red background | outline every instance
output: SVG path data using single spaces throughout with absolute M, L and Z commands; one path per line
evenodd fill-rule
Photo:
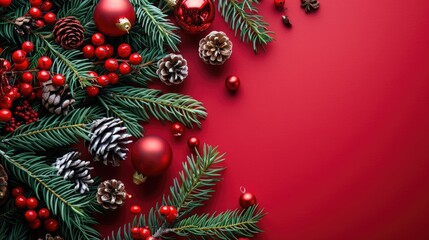
M 276 33 L 276 40 L 265 51 L 255 55 L 250 46 L 240 42 L 233 34 L 218 13 L 210 30 L 221 30 L 226 32 L 234 42 L 233 57 L 222 67 L 207 66 L 199 59 L 197 51 L 199 39 L 209 32 L 196 36 L 183 34 L 181 52 L 189 62 L 190 74 L 181 88 L 164 88 L 164 90 L 188 94 L 203 102 L 210 113 L 201 130 L 188 130 L 182 139 L 174 139 L 169 132 L 169 124 L 163 125 L 155 120 L 145 125 L 146 134 L 161 135 L 170 142 L 174 151 L 174 159 L 172 165 L 165 174 L 148 182 L 142 186 L 136 186 L 131 183 L 132 168 L 129 160 L 117 169 L 106 168 L 109 172 L 105 177 L 116 177 L 126 182 L 128 191 L 135 196 L 119 211 L 104 217 L 101 228 L 104 236 L 132 219 L 128 209 L 133 204 L 141 204 L 146 211 L 165 193 L 180 169 L 188 150 L 185 140 L 192 135 L 198 136 L 203 142 L 220 146 L 220 150 L 228 152 L 224 180 L 219 184 L 214 198 L 208 202 L 204 210 L 210 212 L 238 207 L 239 187 L 244 186 L 256 195 L 259 203 L 269 213 L 259 225 L 266 231 L 253 239 L 429 239 L 429 65 L 429 2 L 425 0 L 406 1 L 376 0 L 347 1 L 341 0 L 322 1 L 318 13 L 306 15 L 299 5 L 300 0 L 290 0 L 286 3 L 293 28 L 289 30 L 282 25 L 280 12 L 276 11 L 271 0 L 262 0 L 260 11 Z M 232 73 L 238 75 L 243 83 L 237 95 L 229 95 L 224 86 L 224 78 Z M 161 84 L 155 83 L 151 87 L 160 88 Z

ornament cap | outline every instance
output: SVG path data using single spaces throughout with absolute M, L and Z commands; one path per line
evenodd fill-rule
M 133 183 L 137 185 L 140 185 L 146 182 L 147 178 L 147 176 L 145 176 L 137 171 L 133 174 Z
M 128 18 L 127 18 L 123 17 L 125 18 L 120 18 L 118 22 L 117 24 L 116 22 L 116 27 L 121 30 L 127 32 L 128 34 L 130 30 L 132 26 L 132 25 Z

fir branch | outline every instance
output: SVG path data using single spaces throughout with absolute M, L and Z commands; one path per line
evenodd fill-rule
M 1 141 L 9 147 L 25 150 L 40 151 L 45 151 L 52 148 L 71 145 L 79 141 L 79 138 L 88 139 L 88 135 L 87 124 L 98 118 L 103 116 L 101 108 L 97 107 L 86 107 L 88 108 L 76 109 L 71 111 L 65 116 L 50 115 L 43 118 L 36 122 L 21 126 L 12 133 L 8 135 Z
M 16 239 L 23 240 L 27 239 L 30 240 L 31 238 L 31 237 L 29 233 L 30 230 L 28 226 L 22 221 L 23 222 L 18 222 L 12 225 L 10 225 L 10 231 L 7 235 L 7 238 L 0 238 L 0 239 L 9 240 L 18 240 Z
M 97 3 L 97 1 L 93 0 L 82 0 L 78 1 L 62 0 L 57 0 L 53 3 L 55 4 L 59 7 L 58 14 L 57 13 L 58 18 L 68 17 L 69 16 L 73 16 L 75 17 L 83 24 L 92 19 L 93 15 L 94 9 Z
M 234 0 L 219 0 L 218 5 L 218 9 L 221 13 L 227 23 L 231 23 L 230 24 L 231 29 L 235 30 L 235 36 L 240 32 L 240 39 L 244 42 L 251 42 L 254 50 L 256 53 L 259 45 L 263 47 L 273 40 L 272 36 L 273 32 L 269 31 L 268 28 L 269 24 L 264 21 L 262 16 L 258 15 L 258 11 L 255 4 L 259 4 L 257 0 L 244 0 L 240 1 Z
M 189 127 L 197 126 L 200 127 L 201 125 L 200 119 L 205 119 L 207 115 L 206 110 L 203 106 L 202 103 L 188 96 L 174 93 L 169 93 L 161 95 L 161 91 L 152 89 L 138 88 L 127 86 L 118 87 L 106 89 L 101 97 L 109 106 L 116 105 L 122 106 L 138 116 L 144 121 L 149 120 L 149 114 L 153 115 L 157 120 L 179 121 Z

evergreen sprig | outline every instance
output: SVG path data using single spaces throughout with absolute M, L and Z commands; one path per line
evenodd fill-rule
M 258 45 L 264 48 L 269 42 L 273 41 L 273 37 L 271 35 L 274 33 L 268 29 L 269 24 L 265 22 L 262 16 L 258 14 L 258 10 L 255 5 L 259 3 L 258 0 L 244 0 L 240 1 L 234 0 L 218 0 L 218 10 L 220 11 L 226 22 L 230 24 L 231 29 L 235 30 L 235 35 L 240 35 L 240 39 L 244 42 L 249 42 L 253 45 L 253 49 L 256 53 L 258 50 Z

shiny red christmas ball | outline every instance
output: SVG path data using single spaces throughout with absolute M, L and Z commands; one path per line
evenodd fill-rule
M 135 239 L 142 239 L 141 237 L 140 228 L 138 227 L 132 227 L 130 231 L 131 233 L 132 238 Z
M 109 79 L 107 75 L 102 75 L 98 77 L 97 80 L 98 85 L 102 87 L 107 86 L 109 83 Z
M 43 14 L 41 10 L 40 9 L 36 7 L 32 7 L 31 9 L 30 7 L 29 13 L 32 18 L 36 19 L 41 18 Z
M 35 220 L 29 223 L 29 228 L 34 230 L 40 228 L 41 224 L 41 223 L 40 219 L 36 218 Z
M 176 4 L 174 11 L 175 18 L 179 26 L 189 33 L 198 33 L 203 31 L 207 29 L 212 23 L 215 17 L 215 8 L 212 0 L 179 0 Z
M 100 46 L 96 48 L 95 53 L 96 57 L 101 60 L 107 58 L 108 56 L 108 51 L 106 47 L 104 46 Z
M 21 71 L 28 69 L 30 63 L 29 63 L 28 59 L 26 59 L 21 63 L 15 63 L 14 68 L 16 69 L 14 70 Z
M 16 207 L 21 209 L 26 207 L 27 205 L 27 201 L 26 197 L 22 196 L 18 196 L 17 198 L 16 196 L 15 203 Z
M 49 80 L 50 78 L 50 74 L 49 72 L 45 70 L 42 70 L 37 73 L 37 78 L 39 82 L 45 82 Z
M 129 58 L 130 63 L 133 65 L 138 65 L 142 63 L 142 56 L 138 53 L 133 53 Z
M 256 200 L 256 196 L 251 193 L 245 192 L 240 196 L 239 201 L 240 206 L 244 209 L 254 205 L 257 203 Z
M 25 193 L 24 192 L 23 188 L 19 187 L 16 187 L 12 189 L 12 196 L 16 198 L 16 197 L 21 196 Z
M 136 14 L 133 5 L 127 0 L 100 0 L 96 6 L 93 17 L 97 28 L 99 31 L 108 36 L 115 37 L 123 35 L 127 33 L 135 23 Z
M 86 91 L 88 95 L 88 96 L 93 97 L 97 96 L 98 95 L 100 90 L 99 89 L 98 87 L 94 86 L 88 86 L 86 87 Z
M 130 73 L 131 73 L 132 69 L 130 65 L 127 63 L 121 63 L 119 67 L 119 71 L 122 75 L 126 75 Z
M 43 18 L 46 24 L 54 24 L 56 21 L 56 14 L 51 12 L 47 13 L 46 13 Z
M 49 57 L 45 56 L 43 56 L 38 59 L 38 68 L 41 70 L 48 70 L 50 69 L 52 65 L 52 61 Z
M 240 79 L 236 76 L 233 75 L 226 78 L 225 85 L 228 90 L 233 91 L 237 91 L 239 89 L 240 85 Z
M 38 200 L 36 198 L 32 197 L 30 198 L 28 198 L 27 201 L 27 208 L 29 209 L 33 209 L 37 208 L 38 204 Z
M 55 74 L 52 78 L 52 84 L 56 86 L 64 86 L 65 82 L 65 77 L 63 75 L 59 74 Z
M 44 226 L 45 230 L 47 230 L 49 232 L 54 232 L 58 230 L 58 222 L 54 219 L 51 218 L 44 221 Z
M 132 51 L 132 50 L 129 44 L 124 43 L 118 46 L 118 48 L 117 52 L 118 52 L 119 57 L 124 58 L 128 58 L 130 55 Z
M 107 76 L 109 80 L 109 84 L 113 85 L 118 83 L 119 79 L 119 76 L 115 73 L 111 73 L 107 74 Z
M 0 7 L 5 8 L 9 6 L 12 2 L 12 0 L 0 0 Z
M 178 122 L 172 124 L 170 129 L 172 134 L 174 135 L 172 136 L 178 137 L 182 136 L 185 130 L 185 129 L 184 125 Z
M 95 56 L 95 50 L 93 46 L 91 45 L 85 45 L 82 49 L 83 54 L 85 58 L 91 58 Z
M 104 44 L 105 40 L 105 38 L 103 34 L 99 33 L 94 33 L 91 39 L 91 40 L 93 44 L 99 46 Z
M 193 149 L 194 148 L 198 148 L 200 144 L 200 140 L 196 137 L 190 137 L 187 142 L 188 146 Z
M 16 64 L 22 63 L 27 59 L 26 56 L 27 53 L 25 51 L 21 50 L 17 50 L 13 52 L 12 57 L 13 62 Z
M 42 3 L 42 0 L 29 0 L 31 7 L 40 7 Z
M 32 91 L 33 93 L 33 88 L 30 84 L 26 83 L 22 83 L 20 86 L 20 93 L 25 96 L 27 96 L 31 95 Z
M 117 70 L 119 66 L 119 65 L 116 59 L 110 58 L 111 59 L 107 59 L 104 64 L 104 67 L 107 71 L 112 72 Z
M 274 6 L 278 9 L 283 9 L 285 4 L 285 0 L 274 0 Z
M 41 10 L 47 12 L 45 11 L 50 11 L 52 9 L 53 5 L 53 3 L 49 0 L 45 0 L 40 6 L 40 8 Z
M 156 176 L 161 174 L 170 166 L 172 158 L 172 150 L 168 142 L 162 138 L 157 136 L 147 136 L 140 139 L 135 143 L 131 152 L 131 160 L 134 167 L 138 172 L 146 176 Z
M 25 41 L 22 45 L 21 47 L 23 51 L 26 51 L 24 52 L 29 53 L 33 51 L 34 49 L 34 45 L 33 43 L 29 41 Z
M 43 220 L 49 218 L 50 214 L 50 211 L 46 208 L 41 208 L 38 212 L 38 217 Z
M 6 122 L 10 121 L 10 120 L 12 116 L 11 112 L 9 111 L 11 110 L 5 109 L 1 109 L 0 112 L 0 121 L 2 122 Z
M 141 213 L 141 207 L 137 205 L 132 205 L 130 209 L 130 212 L 135 215 L 139 215 L 137 214 Z
M 32 210 L 27 210 L 24 215 L 26 220 L 29 222 L 32 222 L 37 219 L 37 215 L 36 211 Z

